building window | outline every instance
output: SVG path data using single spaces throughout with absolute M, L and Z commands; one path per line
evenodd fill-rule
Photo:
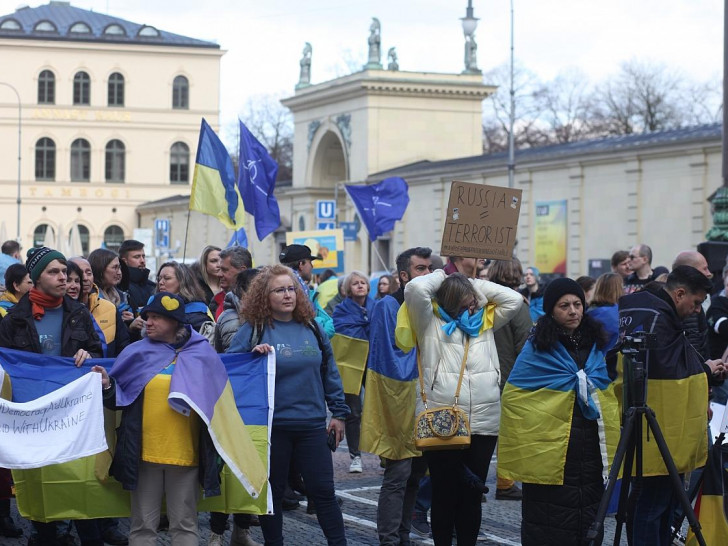
M 91 34 L 91 28 L 86 23 L 82 22 L 77 22 L 70 27 L 69 32 L 76 34 Z
M 124 106 L 124 77 L 119 73 L 114 73 L 109 77 L 108 86 L 108 106 Z
M 47 232 L 48 232 L 49 228 L 48 224 L 40 224 L 35 228 L 33 236 L 33 247 L 39 247 L 44 245 Z
M 173 109 L 189 109 L 189 86 L 188 79 L 183 76 L 176 76 L 173 82 Z
M 124 241 L 124 233 L 122 228 L 116 225 L 111 225 L 104 230 L 103 241 L 106 248 L 115 252 L 118 252 L 122 242 Z
M 38 104 L 55 104 L 55 77 L 53 72 L 49 70 L 43 70 L 40 74 L 38 80 Z
M 86 72 L 80 71 L 75 74 L 73 84 L 73 105 L 90 105 L 90 77 Z
M 106 182 L 124 182 L 125 178 L 125 146 L 121 141 L 116 139 L 111 141 L 106 145 L 105 154 L 105 178 Z
M 177 142 L 171 146 L 170 161 L 170 182 L 173 184 L 189 184 L 189 148 L 185 143 Z
M 90 181 L 90 145 L 88 141 L 84 139 L 76 139 L 71 145 L 71 181 Z
M 52 22 L 48 21 L 40 21 L 34 26 L 34 31 L 45 32 L 57 32 L 57 28 Z
M 35 178 L 39 181 L 47 180 L 51 181 L 55 180 L 55 159 L 56 149 L 54 141 L 45 137 L 38 140 L 35 147 Z
M 21 25 L 16 20 L 12 19 L 6 19 L 0 23 L 0 30 L 9 30 L 14 31 L 22 29 Z
M 155 27 L 147 25 L 143 25 L 138 32 L 136 36 L 143 37 L 152 38 L 156 38 L 160 37 L 160 33 Z
M 85 226 L 81 224 L 77 224 L 78 230 L 80 235 L 82 251 L 83 256 L 88 256 L 90 249 L 90 234 L 89 229 Z
M 126 36 L 126 32 L 124 28 L 118 24 L 114 23 L 109 25 L 105 28 L 103 32 L 105 35 L 120 36 Z

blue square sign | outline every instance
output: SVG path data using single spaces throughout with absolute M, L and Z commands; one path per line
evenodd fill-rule
M 332 222 L 324 221 L 318 221 L 317 224 L 317 230 L 332 230 L 336 228 L 336 226 L 335 222 L 331 221 Z
M 316 216 L 318 220 L 335 220 L 336 212 L 336 204 L 334 200 L 317 200 L 316 205 Z

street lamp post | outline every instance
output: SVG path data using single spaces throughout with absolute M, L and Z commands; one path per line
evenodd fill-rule
M 465 39 L 465 50 L 464 61 L 465 67 L 464 74 L 480 74 L 481 72 L 477 66 L 477 44 L 475 41 L 474 33 L 477 27 L 479 18 L 474 17 L 472 4 L 472 0 L 468 0 L 468 4 L 465 17 L 461 18 L 461 21 Z
M 508 187 L 513 189 L 514 185 L 515 166 L 514 147 L 514 134 L 515 112 L 514 68 L 514 13 L 513 0 L 511 0 L 510 5 L 510 91 L 509 89 L 510 99 L 509 128 L 508 151 Z
M 21 142 L 22 126 L 22 105 L 20 96 L 16 88 L 11 84 L 4 82 L 0 82 L 0 85 L 8 87 L 15 93 L 18 103 L 18 158 L 17 181 L 17 222 L 16 237 L 19 243 L 20 239 L 21 204 L 21 156 L 22 146 Z

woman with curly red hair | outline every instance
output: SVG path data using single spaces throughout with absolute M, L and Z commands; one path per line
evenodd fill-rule
M 314 320 L 314 310 L 292 270 L 282 265 L 264 267 L 253 280 L 243 300 L 241 318 L 244 323 L 235 335 L 227 352 L 276 352 L 275 401 L 271 434 L 270 483 L 273 496 L 274 515 L 260 518 L 266 545 L 274 546 L 283 545 L 282 522 L 282 501 L 292 457 L 304 480 L 308 496 L 316 505 L 318 521 L 330 545 L 345 545 L 346 541 L 342 515 L 334 494 L 333 465 L 327 441 L 328 434 L 332 433 L 335 448 L 343 437 L 345 419 L 350 412 L 344 401 L 343 388 L 328 338 Z M 333 416 L 327 427 L 326 422 L 327 405 Z

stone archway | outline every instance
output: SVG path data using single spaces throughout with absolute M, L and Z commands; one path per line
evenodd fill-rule
M 335 185 L 340 182 L 348 179 L 348 164 L 342 141 L 338 134 L 331 130 L 325 131 L 315 145 L 310 168 L 307 186 L 321 188 L 334 189 Z

